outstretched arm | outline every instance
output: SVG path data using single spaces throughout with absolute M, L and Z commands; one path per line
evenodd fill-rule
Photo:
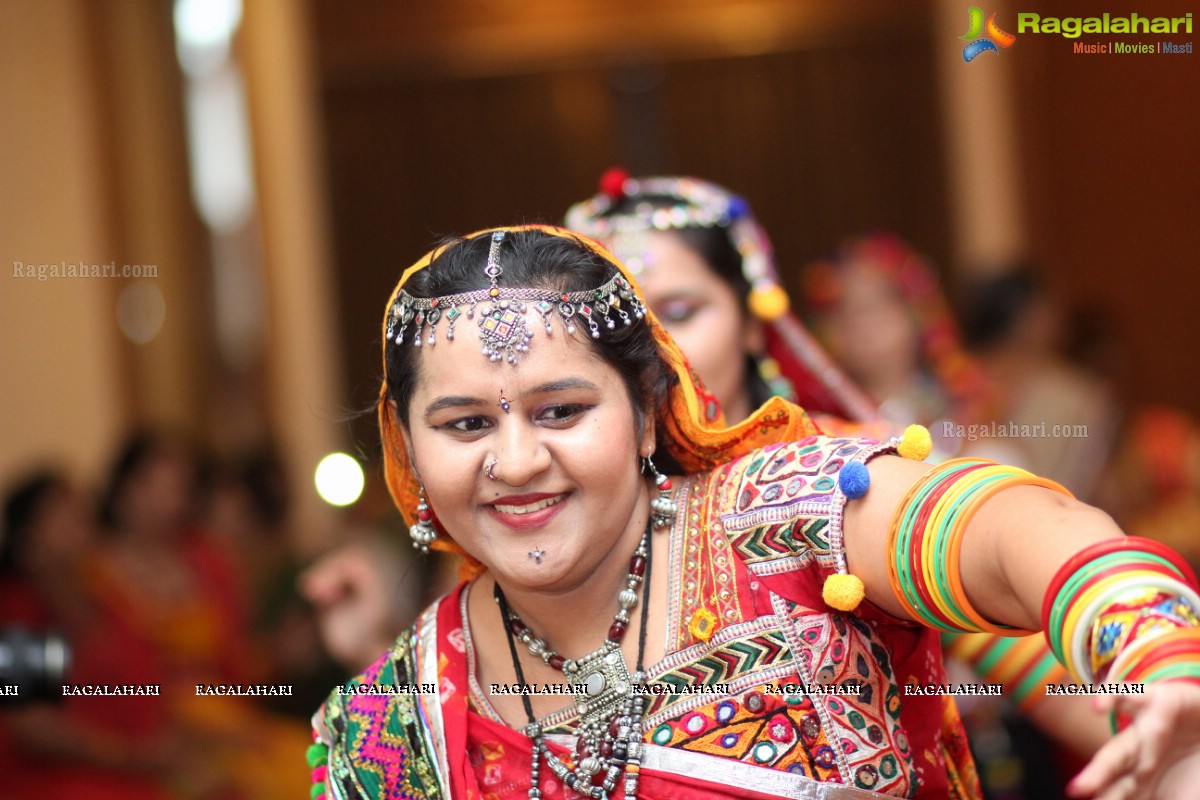
M 1044 595 L 1055 572 L 1068 558 L 1090 544 L 1124 535 L 1110 517 L 1100 510 L 1039 486 L 1017 486 L 1004 490 L 982 504 L 970 522 L 963 540 L 960 563 L 963 586 L 972 605 L 988 620 L 1032 631 L 1040 628 L 1040 613 Z M 869 462 L 870 488 L 862 498 L 847 503 L 845 517 L 845 544 L 849 571 L 863 579 L 868 599 L 895 616 L 911 618 L 890 587 L 887 563 L 889 532 L 893 516 L 909 489 L 932 468 L 928 464 L 894 456 L 880 456 Z
M 863 580 L 866 597 L 892 614 L 953 631 L 1000 625 L 1034 631 L 1043 625 L 1043 610 L 1050 611 L 1050 641 L 1078 681 L 1152 682 L 1146 694 L 1127 696 L 1108 704 L 1125 717 L 1126 729 L 1103 747 L 1071 787 L 1074 797 L 1094 795 L 1104 800 L 1185 798 L 1200 781 L 1200 607 L 1190 569 L 1173 552 L 1144 540 L 1126 540 L 1108 515 L 1042 486 L 1014 485 L 993 493 L 979 489 L 1005 470 L 947 464 L 935 468 L 886 455 L 870 462 L 870 491 L 847 505 L 844 530 L 848 569 Z M 956 469 L 961 469 L 962 483 L 956 486 Z

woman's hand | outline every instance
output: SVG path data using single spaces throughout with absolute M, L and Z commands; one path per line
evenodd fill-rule
M 1097 697 L 1095 704 L 1097 709 L 1106 713 L 1113 709 L 1134 719 L 1131 725 L 1101 748 L 1088 765 L 1067 787 L 1070 797 L 1094 797 L 1098 800 L 1124 800 L 1131 798 L 1150 800 L 1180 800 L 1200 796 L 1200 686 L 1182 681 L 1165 681 L 1147 686 L 1144 695 L 1109 695 Z

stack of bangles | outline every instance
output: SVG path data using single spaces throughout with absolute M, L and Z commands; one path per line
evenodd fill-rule
M 1143 538 L 1132 537 L 1098 542 L 1077 553 L 1058 570 L 1048 588 L 1042 610 L 1042 624 L 1052 650 L 1070 672 L 1084 682 L 1141 683 L 1178 678 L 1200 683 L 1200 601 L 1195 574 L 1183 558 L 1165 545 Z M 1114 718 L 1114 730 L 1123 727 L 1126 720 Z
M 1140 538 L 1119 538 L 1096 543 L 1075 554 L 1057 571 L 1047 590 L 1040 619 L 1050 650 L 1071 676 L 1082 682 L 1141 683 L 1175 678 L 1200 683 L 1200 595 L 1193 570 L 1179 555 L 1163 544 Z M 966 528 L 981 504 L 1003 489 L 1019 485 L 1038 485 L 1069 496 L 1069 492 L 1058 484 L 1025 471 L 976 459 L 955 459 L 933 468 L 912 486 L 898 507 L 890 526 L 887 561 L 890 585 L 900 605 L 915 619 L 944 632 L 1022 636 L 1029 633 L 989 622 L 971 606 L 961 581 L 959 559 Z M 1011 649 L 980 642 L 955 645 L 994 668 L 1004 667 L 1026 691 L 1053 674 L 1047 661 L 1038 658 L 1030 647 L 1018 658 Z M 1114 719 L 1115 730 L 1124 720 Z
M 940 631 L 969 633 L 984 631 L 1001 635 L 1018 636 L 1032 633 L 988 622 L 971 606 L 961 580 L 959 555 L 967 526 L 981 504 L 1004 489 L 1021 485 L 1041 486 L 1070 496 L 1069 492 L 1058 484 L 1018 468 L 994 464 L 985 460 L 964 458 L 948 461 L 932 469 L 912 486 L 898 507 L 890 525 L 887 561 L 891 587 L 898 601 L 912 617 Z

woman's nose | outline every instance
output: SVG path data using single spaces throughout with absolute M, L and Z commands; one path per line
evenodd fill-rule
M 551 462 L 551 454 L 543 441 L 538 427 L 511 417 L 502 423 L 498 444 L 498 450 L 494 455 L 496 462 L 490 471 L 490 475 L 512 487 L 524 486 L 549 467 Z

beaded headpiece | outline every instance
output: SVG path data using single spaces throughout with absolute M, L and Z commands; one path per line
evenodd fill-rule
M 600 192 L 592 198 L 572 206 L 566 214 L 566 226 L 606 243 L 636 276 L 654 266 L 648 259 L 647 233 L 688 228 L 721 228 L 726 230 L 731 242 L 742 257 L 742 273 L 751 290 L 749 305 L 754 315 L 767 320 L 776 319 L 788 310 L 787 295 L 780 286 L 769 239 L 752 214 L 749 205 L 743 198 L 709 182 L 689 177 L 663 177 L 631 178 L 621 169 L 607 171 L 601 180 Z M 627 199 L 632 206 L 614 214 L 612 209 Z
M 763 370 L 768 386 L 783 386 L 783 394 L 813 410 L 828 412 L 856 421 L 876 419 L 875 407 L 844 375 L 793 314 L 775 266 L 771 241 L 743 198 L 715 184 L 690 177 L 662 177 L 632 178 L 623 170 L 615 167 L 602 175 L 599 194 L 568 209 L 565 222 L 569 228 L 605 243 L 635 275 L 651 269 L 649 234 L 692 228 L 722 228 L 741 257 L 741 273 L 750 290 L 747 300 L 748 311 L 764 323 L 767 337 L 765 367 L 770 366 L 774 380 Z
M 484 270 L 490 282 L 489 288 L 442 297 L 418 298 L 401 289 L 397 293 L 388 313 L 386 334 L 388 342 L 403 345 L 411 325 L 411 342 L 415 346 L 436 344 L 436 327 L 443 316 L 447 321 L 446 340 L 454 340 L 456 322 L 463 316 L 470 320 L 478 319 L 482 353 L 492 361 L 504 360 L 514 365 L 519 355 L 527 351 L 534 334 L 525 318 L 531 308 L 539 314 L 547 336 L 553 333 L 552 319 L 556 317 L 568 335 L 575 333 L 577 321 L 587 326 L 592 337 L 597 339 L 604 329 L 613 330 L 618 321 L 625 326 L 645 316 L 645 308 L 629 282 L 619 273 L 595 289 L 560 293 L 545 289 L 499 287 L 499 280 L 503 273 L 499 252 L 507 231 L 492 232 L 488 257 Z

